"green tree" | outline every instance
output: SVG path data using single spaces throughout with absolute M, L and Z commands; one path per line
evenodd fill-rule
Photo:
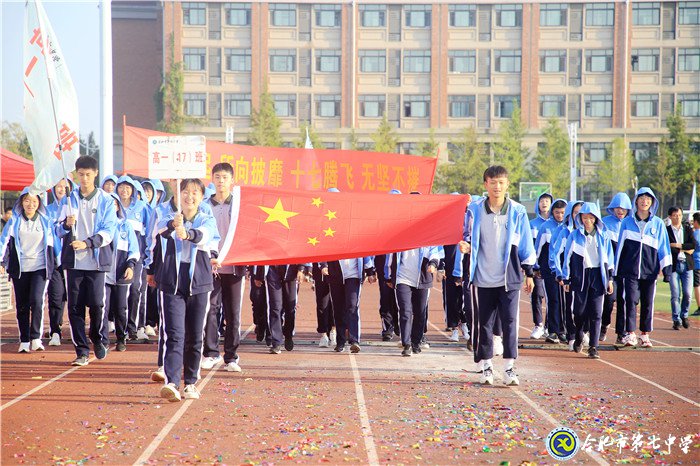
M 161 131 L 176 134 L 183 133 L 184 125 L 188 120 L 184 113 L 184 83 L 183 64 L 179 61 L 175 61 L 174 50 L 174 41 L 172 33 L 170 39 L 170 62 L 168 70 L 165 74 L 162 84 L 155 96 L 157 120 L 158 118 L 157 129 Z
M 529 154 L 528 149 L 524 147 L 523 142 L 526 131 L 521 119 L 521 111 L 519 105 L 515 104 L 511 117 L 508 121 L 504 122 L 500 127 L 497 141 L 493 143 L 494 159 L 494 163 L 505 167 L 509 173 L 509 178 L 511 185 L 511 195 L 518 192 L 518 188 L 519 182 L 523 180 L 525 176 L 525 162 Z
M 423 140 L 418 143 L 417 147 L 417 151 L 419 155 L 426 157 L 436 157 L 438 149 L 439 144 L 435 138 L 435 131 L 432 127 L 429 131 L 429 136 L 427 140 Z
M 20 123 L 3 121 L 1 130 L 0 131 L 0 146 L 9 151 L 22 156 L 31 160 L 32 156 L 31 148 L 28 141 L 25 131 Z
M 623 138 L 615 138 L 613 141 L 607 157 L 598 166 L 596 172 L 596 183 L 599 193 L 614 194 L 618 192 L 627 192 L 632 188 L 635 175 L 634 159 L 630 151 L 629 151 Z
M 248 136 L 248 141 L 251 145 L 271 147 L 282 147 L 282 138 L 280 132 L 281 122 L 275 111 L 273 100 L 266 89 L 260 97 L 260 101 L 259 108 L 253 110 L 251 114 L 251 131 Z
M 674 113 L 667 117 L 666 124 L 668 131 L 668 136 L 662 139 L 661 144 L 665 144 L 667 148 L 672 154 L 672 160 L 677 161 L 677 167 L 675 173 L 677 188 L 674 194 L 674 205 L 689 198 L 693 183 L 700 182 L 700 152 L 698 152 L 697 135 L 690 135 L 687 131 L 686 122 L 682 115 L 682 103 L 678 102 L 676 106 Z
M 362 150 L 364 150 L 360 147 L 359 143 L 359 139 L 356 133 L 354 128 L 351 128 L 349 135 L 349 141 L 350 149 L 355 151 Z
M 300 148 L 304 148 L 306 143 L 306 133 L 307 127 L 310 140 L 314 149 L 324 149 L 324 145 L 318 134 L 313 127 L 308 122 L 304 122 L 300 127 L 300 131 L 299 136 L 294 142 L 295 147 Z
M 547 126 L 543 129 L 544 143 L 539 146 L 529 168 L 532 181 L 549 182 L 552 186 L 552 193 L 555 198 L 562 197 L 567 197 L 570 185 L 569 168 L 569 139 L 567 134 L 561 126 L 559 121 L 555 118 L 551 118 L 548 122 Z
M 398 137 L 395 132 L 389 121 L 385 113 L 382 120 L 375 133 L 369 135 L 374 142 L 374 151 L 379 152 L 392 153 L 396 152 L 398 143 Z
M 476 130 L 472 127 L 462 129 L 457 138 L 451 141 L 452 148 L 449 153 L 449 161 L 438 166 L 436 172 L 436 178 L 433 191 L 441 193 L 449 193 L 453 192 L 466 193 L 483 193 L 483 174 L 489 164 L 489 158 L 484 145 L 478 142 Z

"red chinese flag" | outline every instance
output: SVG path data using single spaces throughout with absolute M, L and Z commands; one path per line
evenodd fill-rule
M 404 195 L 293 191 L 235 186 L 233 193 L 234 210 L 239 216 L 232 216 L 230 232 L 220 232 L 228 237 L 220 253 L 225 265 L 269 265 L 314 262 L 385 254 L 424 246 L 454 244 L 461 240 L 467 197 L 452 195 Z

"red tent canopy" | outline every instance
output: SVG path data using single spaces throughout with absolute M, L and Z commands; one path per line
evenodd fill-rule
M 34 181 L 34 169 L 33 162 L 21 156 L 15 154 L 3 148 L 0 148 L 0 190 L 19 191 L 28 186 Z

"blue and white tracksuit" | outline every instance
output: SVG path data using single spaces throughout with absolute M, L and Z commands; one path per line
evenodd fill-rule
M 537 326 L 541 326 L 545 324 L 546 316 L 543 316 L 542 311 L 542 301 L 546 299 L 546 292 L 543 278 L 535 276 L 534 281 L 534 287 L 531 296 L 531 303 L 533 318 L 533 323 Z M 542 193 L 537 199 L 535 206 L 535 218 L 530 220 L 530 226 L 533 238 L 536 242 L 540 228 L 549 218 L 543 218 L 539 205 L 540 201 L 543 197 L 549 197 L 552 202 L 554 197 L 548 193 Z
M 625 326 L 624 316 L 625 316 L 624 308 L 625 304 L 624 297 L 624 279 L 617 277 L 613 277 L 613 283 L 614 289 L 612 294 L 606 294 L 604 298 L 604 304 L 601 325 L 602 332 L 611 324 L 613 306 L 617 301 L 617 309 L 615 325 L 615 333 L 618 335 L 623 335 Z M 617 243 L 622 219 L 618 219 L 614 211 L 615 208 L 622 208 L 627 210 L 627 216 L 631 212 L 632 208 L 631 200 L 625 192 L 620 192 L 615 195 L 606 209 L 609 215 L 603 217 L 602 221 L 605 227 L 604 231 L 606 236 L 610 239 L 614 255 L 617 250 Z
M 142 276 L 142 282 L 145 283 L 147 273 L 148 273 L 147 261 L 151 251 L 151 247 L 153 240 L 153 230 L 155 226 L 155 209 L 165 196 L 165 192 L 162 183 L 156 179 L 151 180 L 145 180 L 141 186 L 149 185 L 153 191 L 153 196 L 150 202 L 148 202 L 149 214 L 149 221 L 146 232 L 146 259 L 144 259 L 144 264 Z M 160 321 L 160 316 L 158 304 L 158 293 L 156 288 L 141 285 L 146 289 L 146 325 L 153 327 L 157 327 Z

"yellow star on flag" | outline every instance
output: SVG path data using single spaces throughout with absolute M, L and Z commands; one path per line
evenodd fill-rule
M 327 230 L 323 230 L 323 231 L 325 234 L 325 236 L 328 236 L 333 237 L 335 232 L 335 230 L 333 230 L 329 227 Z
M 288 221 L 288 219 L 295 216 L 300 213 L 289 211 L 284 210 L 281 199 L 278 198 L 277 202 L 273 208 L 261 206 L 257 206 L 263 211 L 269 215 L 265 221 L 265 223 L 278 221 L 284 226 L 289 229 L 290 227 Z
M 314 238 L 308 238 L 308 239 L 307 243 L 312 245 L 313 246 L 314 246 L 319 243 L 319 242 L 316 237 L 312 237 Z
M 334 219 L 336 219 L 336 212 L 338 211 L 332 211 L 328 210 L 326 214 L 323 216 L 326 216 L 329 220 Z
M 312 202 L 311 202 L 313 206 L 319 207 L 324 203 L 321 199 L 320 197 L 316 198 L 312 198 Z

